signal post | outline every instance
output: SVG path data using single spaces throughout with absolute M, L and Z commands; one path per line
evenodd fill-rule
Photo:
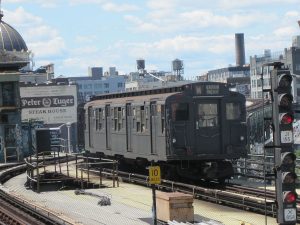
M 282 63 L 278 62 L 279 63 L 273 63 L 274 68 L 271 72 L 272 88 L 271 87 L 272 101 L 272 109 L 273 113 L 272 117 L 273 131 L 273 135 L 275 166 L 274 170 L 275 174 L 275 188 L 276 194 L 277 216 L 277 222 L 281 225 L 295 225 L 297 222 L 297 213 L 296 202 L 297 198 L 296 187 L 296 182 L 297 176 L 295 172 L 295 167 L 296 155 L 294 154 L 293 137 L 293 129 L 294 113 L 292 108 L 293 98 L 291 93 L 292 87 L 292 76 L 289 70 L 282 67 Z

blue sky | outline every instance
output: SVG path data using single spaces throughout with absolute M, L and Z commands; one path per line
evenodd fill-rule
M 105 71 L 111 66 L 116 66 L 118 71 L 123 74 L 136 70 L 136 59 L 141 58 L 146 59 L 146 70 L 171 70 L 171 61 L 177 58 L 184 60 L 185 78 L 192 78 L 209 70 L 235 64 L 234 33 L 245 33 L 246 61 L 249 62 L 249 56 L 262 54 L 265 49 L 270 49 L 275 52 L 291 46 L 292 37 L 300 34 L 300 29 L 297 23 L 300 18 L 300 0 L 216 0 L 212 1 L 200 0 L 104 0 L 2 0 L 3 20 L 13 26 L 23 37 L 28 47 L 34 54 L 35 68 L 50 63 L 54 63 L 56 76 L 60 75 L 71 76 L 86 76 L 88 66 L 103 66 Z

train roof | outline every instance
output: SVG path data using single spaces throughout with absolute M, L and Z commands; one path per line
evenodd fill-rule
M 124 105 L 124 103 L 132 103 L 130 102 L 138 103 L 146 101 L 157 101 L 157 102 L 161 101 L 165 101 L 166 98 L 170 96 L 181 92 L 170 92 L 172 93 L 154 94 L 155 95 L 152 94 L 140 96 L 132 96 L 120 98 L 104 99 L 97 100 L 91 101 L 85 104 L 84 108 L 86 109 L 89 107 L 97 108 L 98 106 L 106 104 L 111 104 L 113 103 L 115 105 L 121 104 L 119 105 Z
M 156 101 L 164 101 L 168 96 L 173 95 L 177 93 L 183 93 L 183 92 L 187 95 L 219 96 L 222 95 L 243 95 L 236 92 L 229 91 L 229 87 L 226 83 L 214 82 L 193 82 L 195 83 L 190 83 L 182 85 L 176 86 L 153 89 L 143 90 L 130 92 L 116 93 L 99 95 L 97 96 L 93 96 L 89 102 L 85 104 L 85 109 L 90 106 L 95 107 L 102 104 L 111 104 L 109 103 L 117 104 L 121 104 L 125 102 L 129 102 Z
M 203 82 L 194 82 L 176 86 L 171 86 L 159 88 L 151 89 L 147 89 L 135 91 L 116 93 L 104 94 L 91 97 L 90 101 L 97 100 L 105 99 L 120 98 L 137 96 L 141 96 L 159 94 L 181 92 L 188 88 L 190 88 L 198 84 L 207 85 L 217 84 L 221 86 L 225 87 L 229 86 L 225 83 L 201 81 Z

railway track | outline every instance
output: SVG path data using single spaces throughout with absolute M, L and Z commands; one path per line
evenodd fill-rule
M 162 180 L 161 184 L 156 186 L 158 190 L 169 191 L 178 191 L 189 194 L 193 195 L 195 199 L 199 199 L 240 209 L 251 211 L 262 214 L 266 214 L 275 218 L 276 214 L 275 195 L 274 191 L 266 190 L 266 195 L 264 190 L 255 188 L 247 187 L 235 184 L 230 184 L 222 187 L 219 185 L 213 188 L 211 187 L 204 187 L 166 180 Z M 148 180 L 148 176 L 132 173 L 118 171 L 118 177 L 125 182 L 134 183 L 141 185 L 150 187 Z M 104 169 L 103 175 L 109 178 L 113 176 L 111 169 Z M 89 171 L 97 174 L 100 172 L 96 170 L 89 169 Z M 300 210 L 298 208 L 297 213 L 297 217 L 300 218 Z M 300 222 L 300 219 L 299 220 L 296 222 Z
M 20 165 L 2 166 L 0 168 L 0 225 L 4 224 L 7 225 L 23 225 L 27 224 L 34 225 L 68 225 L 72 224 L 65 220 L 60 218 L 53 213 L 44 210 L 28 202 L 10 194 L 6 188 L 2 186 L 2 183 L 12 177 L 23 172 L 27 169 L 25 164 L 18 164 Z
M 179 191 L 193 195 L 195 199 L 199 199 L 219 204 L 225 205 L 258 213 L 265 214 L 275 217 L 276 215 L 276 207 L 274 203 L 275 194 L 274 191 L 266 190 L 266 192 L 261 189 L 246 187 L 240 185 L 232 184 L 225 186 L 209 187 L 205 187 L 188 184 L 166 180 L 162 180 L 161 184 L 156 186 L 158 190 L 169 191 Z M 33 222 L 24 223 L 27 224 L 72 224 L 62 220 L 55 215 L 33 207 L 6 193 L 0 185 L 0 205 L 3 205 L 1 201 L 4 200 L 10 204 L 18 208 L 21 212 L 25 212 L 25 218 L 24 213 L 20 213 L 20 217 L 16 218 L 12 218 L 10 213 L 0 208 L 0 218 L 4 212 L 4 218 L 9 218 L 8 221 L 15 221 L 7 224 L 24 224 L 21 222 L 16 222 L 16 219 L 22 221 L 26 219 L 28 215 L 32 216 Z M 124 181 L 150 187 L 148 180 L 148 176 L 132 173 L 118 171 L 118 177 Z M 0 166 L 0 182 L 24 171 L 24 165 L 19 165 L 2 171 Z M 113 174 L 113 170 L 105 168 L 101 174 L 109 178 L 111 178 L 117 174 Z M 89 169 L 89 172 L 99 174 L 98 170 Z M 300 219 L 300 213 L 298 209 L 297 215 Z M 82 168 L 82 170 L 88 170 L 83 168 Z

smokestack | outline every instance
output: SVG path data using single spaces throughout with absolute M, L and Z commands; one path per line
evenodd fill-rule
M 245 63 L 245 53 L 244 38 L 244 34 L 242 33 L 236 33 L 235 36 L 235 41 L 236 57 L 236 66 L 243 66 Z

